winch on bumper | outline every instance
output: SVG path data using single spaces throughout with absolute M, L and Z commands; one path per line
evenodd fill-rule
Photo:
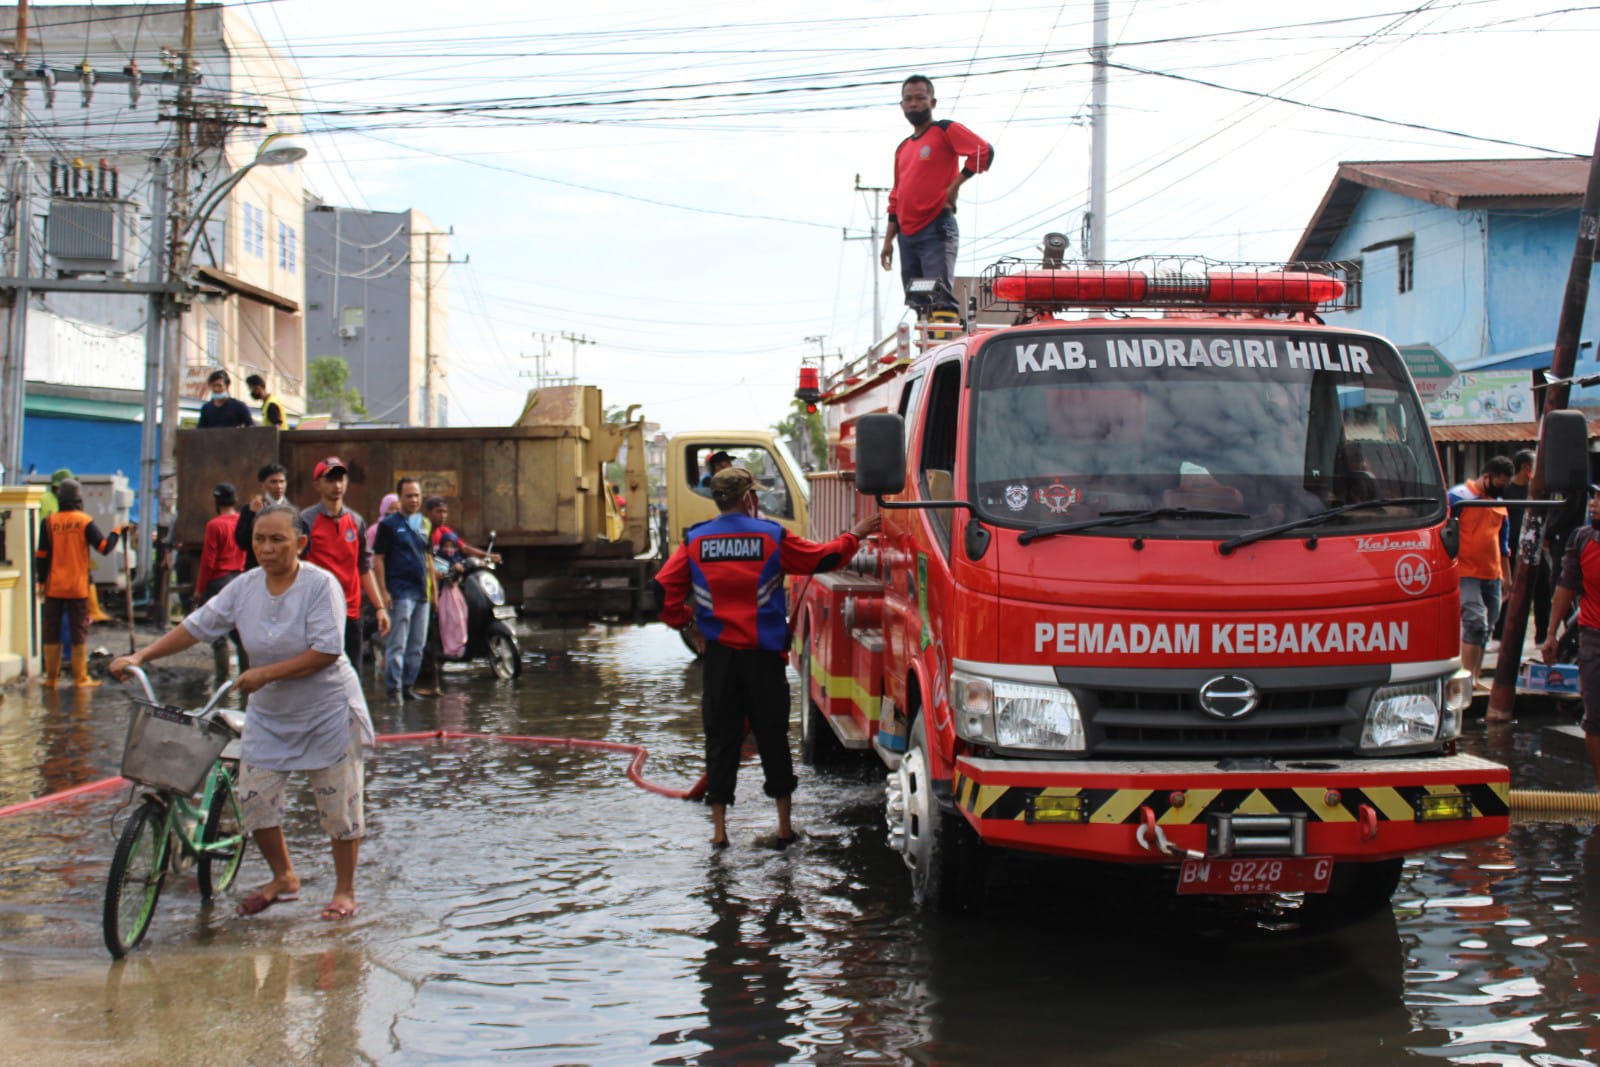
M 1379 860 L 1502 834 L 1508 830 L 1509 769 L 1478 757 L 1460 755 L 1399 759 L 1187 761 L 1051 761 L 958 757 L 951 786 L 955 804 L 986 844 L 1104 861 L 1170 863 L 1180 858 L 1249 855 L 1321 855 L 1343 862 Z

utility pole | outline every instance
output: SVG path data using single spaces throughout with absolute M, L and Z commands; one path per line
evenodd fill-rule
M 1088 240 L 1082 243 L 1091 261 L 1103 262 L 1105 258 L 1107 159 L 1107 84 L 1109 53 L 1109 0 L 1094 0 L 1094 43 L 1091 54 L 1093 60 L 1092 97 L 1090 110 L 1091 126 L 1091 181 L 1089 214 L 1085 224 Z
M 578 382 L 577 363 L 577 353 L 580 345 L 595 345 L 596 341 L 585 336 L 566 332 L 562 332 L 561 338 L 572 343 L 572 381 L 575 386 Z
M 136 544 L 125 549 L 136 552 L 138 585 L 148 584 L 154 560 L 152 531 L 157 527 L 154 518 L 158 507 L 160 456 L 157 430 L 163 379 L 163 312 L 167 302 L 166 294 L 152 291 L 148 296 L 145 335 L 146 353 L 143 395 L 143 422 L 141 428 L 141 458 L 138 506 L 140 536 Z M 149 246 L 151 250 L 148 272 L 151 285 L 160 285 L 167 277 L 167 267 L 164 260 L 167 238 L 167 165 L 165 159 L 157 158 L 153 162 L 152 216 Z M 159 620 L 160 616 L 152 609 L 151 618 Z
M 170 182 L 167 265 L 169 282 L 174 286 L 172 299 L 161 304 L 161 315 L 175 325 L 174 334 L 162 357 L 164 389 L 161 423 L 160 515 L 170 521 L 176 516 L 176 442 L 181 410 L 181 387 L 187 360 L 181 325 L 189 251 L 187 230 L 191 216 L 190 198 L 193 150 L 195 0 L 185 0 L 178 74 L 179 85 L 174 116 L 176 135 Z M 165 589 L 160 590 L 161 599 L 153 601 L 152 618 L 161 619 L 157 605 L 164 604 Z M 141 522 L 148 523 L 147 530 L 156 531 L 157 519 L 141 512 Z M 163 347 L 158 337 L 155 347 Z
M 1563 298 L 1552 359 L 1551 376 L 1562 383 L 1548 388 L 1543 413 L 1568 407 L 1570 386 L 1566 382 L 1574 373 L 1597 245 L 1600 241 L 1600 127 L 1597 127 L 1596 142 L 1580 214 L 1574 253 Z M 1511 719 L 1515 703 L 1515 684 L 1525 638 L 1533 572 L 1532 560 L 1521 549 L 1521 536 L 1513 536 L 1512 543 L 1517 550 L 1512 587 L 1507 599 L 1505 623 L 1487 711 L 1492 718 Z M 1538 460 L 1528 495 L 1530 499 L 1545 499 L 1542 456 Z M 1533 524 L 1542 534 L 1542 525 L 1531 510 L 1524 513 L 1524 524 Z
M 434 283 L 433 269 L 435 265 L 445 266 L 470 262 L 470 256 L 457 260 L 448 255 L 442 260 L 434 260 L 432 252 L 432 238 L 454 236 L 453 226 L 446 231 L 426 231 L 419 234 L 413 232 L 412 237 L 421 236 L 424 240 L 424 256 L 421 264 L 424 270 L 424 402 L 421 414 L 421 426 L 428 427 L 435 425 L 434 370 L 435 360 L 432 343 L 432 294 Z
M 873 279 L 873 347 L 884 339 L 880 294 L 880 277 L 883 272 L 878 269 L 878 260 L 880 245 L 879 221 L 881 217 L 881 194 L 891 191 L 886 187 L 863 186 L 861 178 L 858 173 L 855 177 L 855 191 L 873 194 L 870 230 L 867 236 L 852 236 L 845 230 L 844 240 L 868 240 L 872 266 L 871 274 Z
M 25 147 L 26 95 L 26 58 L 28 26 L 28 0 L 18 0 L 13 65 L 11 75 L 5 163 L 10 192 L 12 232 L 6 269 L 17 279 L 29 276 L 29 238 L 32 230 L 29 197 L 31 179 Z M 10 318 L 1 386 L 4 391 L 4 425 L 0 427 L 0 462 L 13 485 L 22 483 L 22 445 L 25 408 L 26 319 L 30 293 L 26 286 L 19 286 L 11 293 Z

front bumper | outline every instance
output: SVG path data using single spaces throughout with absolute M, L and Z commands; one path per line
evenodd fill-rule
M 1148 807 L 1168 840 L 1179 847 L 1205 853 L 1209 814 L 1263 815 L 1304 813 L 1306 822 L 1305 853 L 1358 862 L 1384 859 L 1504 834 L 1509 826 L 1509 769 L 1470 755 L 1385 760 L 1295 760 L 1264 769 L 1222 770 L 1215 761 L 1044 761 L 958 757 L 951 786 L 955 804 L 987 844 L 1109 862 L 1168 863 L 1173 861 L 1140 845 L 1135 835 Z M 1459 795 L 1469 800 L 1465 817 L 1423 822 L 1419 817 L 1420 797 Z M 1064 807 L 1079 821 L 1059 821 Z

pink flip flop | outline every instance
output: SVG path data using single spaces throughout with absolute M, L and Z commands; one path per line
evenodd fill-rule
M 245 897 L 236 907 L 236 914 L 243 916 L 251 916 L 257 914 L 277 903 L 298 901 L 298 894 L 280 894 L 274 897 L 269 897 L 262 891 L 256 891 Z
M 325 906 L 320 915 L 321 920 L 327 922 L 343 920 L 352 918 L 358 913 L 358 905 L 346 905 L 333 902 Z

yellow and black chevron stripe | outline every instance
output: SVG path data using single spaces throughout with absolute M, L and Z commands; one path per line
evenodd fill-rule
M 1101 789 L 1066 787 L 985 786 L 959 773 L 953 783 L 955 798 L 960 807 L 978 818 L 1027 821 L 1036 798 L 1081 797 L 1089 824 L 1137 824 L 1141 807 L 1149 806 L 1161 823 L 1169 825 L 1201 822 L 1209 813 L 1262 814 L 1304 813 L 1309 821 L 1333 823 L 1357 821 L 1361 805 L 1371 805 L 1380 821 L 1416 821 L 1416 799 L 1429 794 L 1464 794 L 1471 799 L 1473 817 L 1509 816 L 1509 783 L 1441 784 L 1406 786 L 1335 786 L 1341 801 L 1333 806 L 1326 802 L 1329 786 L 1222 789 L 1185 789 L 1182 807 L 1171 807 L 1172 789 Z

